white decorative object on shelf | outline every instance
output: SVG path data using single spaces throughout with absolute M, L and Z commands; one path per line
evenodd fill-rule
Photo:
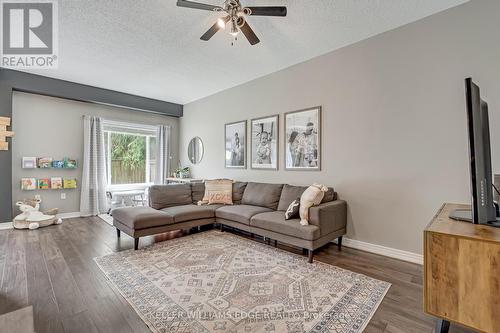
M 22 160 L 22 168 L 27 169 L 32 169 L 37 168 L 37 158 L 35 157 L 23 157 Z

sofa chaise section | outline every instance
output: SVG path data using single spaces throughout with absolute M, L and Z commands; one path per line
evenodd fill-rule
M 124 232 L 135 239 L 134 248 L 138 250 L 139 238 L 142 237 L 175 230 L 186 229 L 215 223 L 215 210 L 222 205 L 200 206 L 193 203 L 191 184 L 176 184 L 174 185 L 154 185 L 149 188 L 149 207 L 132 207 L 120 208 L 113 210 L 113 224 L 117 229 L 117 235 L 120 236 L 120 231 Z
M 164 212 L 148 207 L 126 207 L 113 210 L 113 224 L 117 230 L 117 236 L 120 237 L 120 231 L 124 232 L 135 239 L 135 243 L 134 247 L 137 251 L 138 246 L 139 237 L 149 235 L 155 233 L 159 233 L 169 231 L 169 226 L 174 224 L 173 217 Z

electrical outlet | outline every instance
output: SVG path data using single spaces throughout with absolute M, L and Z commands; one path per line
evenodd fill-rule
M 66 193 L 61 193 L 61 199 L 64 200 L 66 199 Z
M 37 194 L 34 196 L 35 200 L 41 200 L 41 195 L 39 194 Z

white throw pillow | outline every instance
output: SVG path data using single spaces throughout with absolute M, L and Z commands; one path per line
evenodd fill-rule
M 326 186 L 316 183 L 308 187 L 303 193 L 300 200 L 299 214 L 301 219 L 300 223 L 303 225 L 309 225 L 309 208 L 320 204 L 325 194 L 328 190 Z

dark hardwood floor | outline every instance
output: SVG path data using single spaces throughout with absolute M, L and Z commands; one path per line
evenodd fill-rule
M 16 230 L 0 231 L 0 315 L 29 305 L 33 306 L 34 312 L 36 333 L 77 332 L 149 332 L 148 328 L 120 294 L 106 279 L 94 262 L 93 258 L 121 250 L 133 248 L 133 239 L 122 233 L 122 237 L 118 239 L 114 228 L 97 218 L 79 218 L 65 220 L 62 225 L 52 226 L 34 231 L 22 231 Z M 314 259 L 389 282 L 392 286 L 370 323 L 365 332 L 385 332 L 389 333 L 406 332 L 433 332 L 435 320 L 422 312 L 422 267 L 417 265 L 347 248 L 338 251 L 336 245 L 332 244 L 318 251 Z M 182 236 L 182 232 L 174 232 L 151 237 L 141 238 L 140 247 L 172 238 Z M 451 332 L 471 332 L 452 325 Z M 278 246 L 297 253 L 302 253 L 300 249 L 289 248 L 281 245 Z

